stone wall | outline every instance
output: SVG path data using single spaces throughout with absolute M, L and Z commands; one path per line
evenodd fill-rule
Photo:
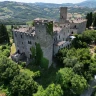
M 35 48 L 35 35 L 33 38 L 33 35 L 26 33 L 22 32 L 18 32 L 14 31 L 13 30 L 14 40 L 16 47 L 16 51 L 19 51 L 21 53 L 25 53 L 26 57 L 30 58 L 31 53 L 30 49 L 33 45 Z
M 86 30 L 86 25 L 87 21 L 85 21 L 81 23 L 80 22 L 79 27 L 78 34 L 80 34 Z

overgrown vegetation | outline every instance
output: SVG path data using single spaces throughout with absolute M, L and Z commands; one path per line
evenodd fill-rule
M 47 26 L 47 33 L 51 35 L 52 37 L 53 35 L 53 22 L 50 22 L 46 24 Z
M 41 48 L 40 44 L 36 43 L 35 46 L 36 44 L 36 50 L 33 46 L 31 49 L 32 54 L 32 58 L 36 61 L 34 62 L 37 66 L 38 65 L 44 68 L 48 68 L 49 61 L 43 56 L 43 52 Z

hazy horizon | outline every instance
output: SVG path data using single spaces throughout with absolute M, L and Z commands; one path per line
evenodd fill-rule
M 46 3 L 55 3 L 59 4 L 64 3 L 79 3 L 85 1 L 87 0 L 73 0 L 67 1 L 59 0 L 59 3 L 58 0 L 51 0 L 53 1 L 45 0 L 31 0 L 33 1 L 29 0 L 0 0 L 0 2 L 5 1 L 14 1 L 18 2 L 31 3 L 41 2 Z

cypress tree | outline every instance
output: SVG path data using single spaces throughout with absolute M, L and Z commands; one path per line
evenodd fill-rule
M 92 25 L 92 21 L 93 17 L 92 16 L 92 12 L 88 13 L 86 17 L 87 21 L 87 23 L 86 27 L 88 28 Z
M 90 24 L 89 24 L 91 27 L 92 23 L 92 12 L 90 12 L 90 17 L 89 21 L 90 19 Z
M 6 43 L 7 41 L 9 45 L 10 41 L 7 30 L 5 25 L 1 24 L 0 27 L 0 43 L 2 43 L 6 41 Z
M 89 28 L 90 24 L 90 14 L 88 13 L 86 17 L 87 21 L 86 27 Z
M 96 27 L 96 17 L 94 18 L 93 27 Z

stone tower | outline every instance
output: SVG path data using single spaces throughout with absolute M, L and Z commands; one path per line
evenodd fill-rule
M 49 60 L 49 67 L 50 67 L 52 63 L 53 49 L 53 39 L 52 34 L 49 33 L 53 33 L 53 25 L 53 21 L 51 21 L 44 19 L 38 18 L 34 20 L 35 26 L 36 40 L 36 42 L 40 44 L 43 52 L 43 56 Z M 51 24 L 52 26 L 50 26 Z
M 60 10 L 60 23 L 65 23 L 65 22 L 67 19 L 67 7 L 61 7 Z

